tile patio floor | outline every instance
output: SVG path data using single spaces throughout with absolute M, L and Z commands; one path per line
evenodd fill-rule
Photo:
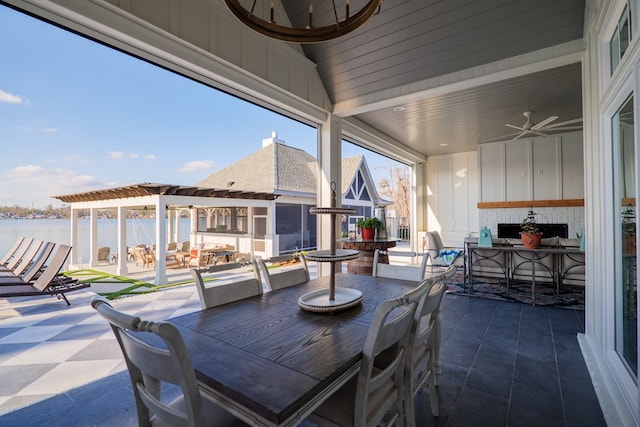
M 418 426 L 602 426 L 606 425 L 575 336 L 584 330 L 583 312 L 559 308 L 535 307 L 518 303 L 494 301 L 447 294 L 442 307 L 443 330 L 442 355 L 443 371 L 438 389 L 441 417 L 433 418 L 427 405 L 427 389 L 417 395 Z M 52 297 L 0 299 L 0 426 L 127 426 L 136 424 L 135 411 L 129 381 L 120 351 L 107 324 L 88 305 L 94 294 L 88 290 L 68 294 L 71 307 Z M 193 284 L 154 293 L 120 300 L 114 303 L 117 309 L 138 314 L 153 320 L 173 317 L 201 308 Z

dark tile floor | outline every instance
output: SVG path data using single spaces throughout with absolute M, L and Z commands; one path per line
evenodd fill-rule
M 575 335 L 584 329 L 583 312 L 569 309 L 537 307 L 518 303 L 495 301 L 448 294 L 443 301 L 442 313 L 443 337 L 441 356 L 443 369 L 438 390 L 440 418 L 432 418 L 428 403 L 428 390 L 417 395 L 417 426 L 423 426 L 606 426 Z M 125 371 L 72 390 L 0 417 L 0 426 L 132 426 L 136 424 L 135 411 L 127 372 Z

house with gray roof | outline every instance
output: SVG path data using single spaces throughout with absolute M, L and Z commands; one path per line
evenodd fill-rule
M 316 158 L 303 150 L 286 145 L 274 132 L 271 137 L 263 140 L 261 149 L 217 172 L 211 174 L 195 185 L 201 187 L 226 188 L 232 191 L 270 193 L 276 196 L 268 208 L 219 207 L 198 209 L 198 235 L 203 238 L 224 239 L 226 234 L 245 233 L 253 235 L 253 256 L 269 256 L 294 252 L 298 250 L 315 248 L 317 244 L 316 216 L 309 214 L 309 208 L 316 206 L 317 180 L 318 171 Z M 358 217 L 373 216 L 374 206 L 385 206 L 392 203 L 380 197 L 364 157 L 361 155 L 342 159 L 342 180 L 340 188 L 343 206 L 355 209 L 356 215 L 342 218 L 342 231 L 347 233 L 349 223 L 354 224 Z

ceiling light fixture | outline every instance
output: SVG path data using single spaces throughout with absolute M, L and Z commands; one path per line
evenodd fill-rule
M 402 106 L 397 106 L 393 108 L 393 111 L 396 112 L 402 112 L 406 110 L 406 107 Z
M 258 0 L 224 0 L 227 7 L 244 25 L 266 36 L 282 41 L 302 43 L 314 43 L 328 41 L 350 33 L 362 25 L 373 15 L 379 12 L 383 0 L 370 0 L 356 13 L 350 16 L 350 0 L 345 0 L 344 15 L 339 16 L 335 0 L 331 0 L 331 8 L 334 20 L 327 25 L 315 27 L 313 23 L 314 4 L 310 1 L 308 12 L 308 24 L 303 28 L 291 27 L 277 24 L 274 18 L 275 8 L 275 0 L 269 0 L 268 17 L 262 18 L 256 15 L 256 4 Z M 244 7 L 241 3 L 251 4 L 250 10 Z M 259 10 L 266 10 L 266 8 L 259 8 Z M 320 0 L 316 0 L 317 5 Z M 268 0 L 259 0 L 263 2 Z

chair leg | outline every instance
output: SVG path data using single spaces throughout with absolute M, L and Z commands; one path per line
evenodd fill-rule
M 404 397 L 405 395 L 404 407 L 405 425 L 408 427 L 416 427 L 415 420 L 415 414 L 414 401 L 417 393 L 414 393 L 412 389 L 412 384 L 406 384 L 407 382 L 412 383 L 405 378 L 405 384 Z
M 432 415 L 435 417 L 439 417 L 439 408 L 436 389 L 435 378 L 432 370 L 429 374 L 429 377 L 427 381 L 429 389 L 429 396 Z

